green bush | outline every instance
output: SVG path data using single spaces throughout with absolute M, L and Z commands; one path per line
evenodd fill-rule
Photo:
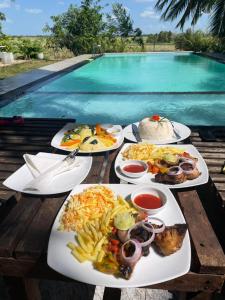
M 192 32 L 191 30 L 187 30 L 185 33 L 179 34 L 176 36 L 175 41 L 175 45 L 176 49 L 191 51 L 198 52 L 205 52 L 209 51 L 214 50 L 214 49 L 218 42 L 218 41 L 219 40 L 212 36 L 201 31 Z
M 43 51 L 43 47 L 40 41 L 36 40 L 27 39 L 23 39 L 19 42 L 18 47 L 18 51 L 25 59 L 36 58 L 38 53 L 42 52 Z
M 1 46 L 5 46 L 4 48 L 0 49 L 0 51 L 6 52 L 10 52 L 17 53 L 18 51 L 18 44 L 16 40 L 8 36 L 4 35 L 0 38 L 0 44 Z

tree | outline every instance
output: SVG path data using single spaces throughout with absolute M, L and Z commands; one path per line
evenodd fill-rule
M 84 53 L 91 53 L 93 49 L 98 41 L 98 35 L 102 32 L 104 28 L 103 15 L 101 12 L 102 8 L 99 4 L 99 0 L 82 0 L 80 7 L 72 5 L 68 8 L 68 11 L 60 15 L 51 17 L 53 22 L 53 26 L 46 25 L 43 31 L 51 32 L 52 38 L 54 39 L 55 43 L 59 45 L 59 47 L 65 47 L 70 50 L 76 55 Z
M 195 25 L 201 16 L 205 13 L 211 13 L 210 24 L 210 29 L 211 33 L 219 37 L 225 37 L 225 0 L 158 0 L 156 4 L 156 9 L 162 12 L 161 18 L 166 21 L 170 20 L 174 20 L 181 15 L 181 17 L 177 24 L 177 27 L 183 28 L 187 20 L 191 17 L 191 25 Z
M 107 25 L 109 33 L 116 36 L 120 36 L 121 38 L 126 37 L 133 33 L 133 22 L 130 15 L 127 11 L 126 8 L 124 8 L 122 4 L 118 3 L 114 3 L 112 6 L 112 13 L 111 15 L 107 14 L 107 17 L 108 25 Z
M 2 26 L 1 22 L 6 20 L 5 15 L 4 14 L 0 12 L 0 37 L 3 33 L 2 32 Z
M 140 28 L 136 28 L 134 31 L 133 41 L 140 45 L 142 49 L 143 52 L 144 49 L 144 41 L 142 35 L 142 30 Z

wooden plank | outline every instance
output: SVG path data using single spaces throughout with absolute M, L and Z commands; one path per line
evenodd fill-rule
M 119 180 L 116 175 L 114 169 L 114 162 L 116 157 L 120 150 L 122 146 L 122 144 L 120 148 L 113 151 L 109 154 L 108 161 L 105 171 L 105 174 L 103 175 L 103 179 L 102 183 L 119 183 Z
M 45 199 L 37 213 L 34 217 L 32 222 L 30 224 L 28 229 L 18 244 L 15 250 L 15 254 L 17 258 L 32 259 L 36 259 L 40 257 L 44 250 L 46 250 L 47 244 L 49 238 L 50 230 L 55 218 L 58 211 L 67 196 L 59 197 L 49 197 Z
M 0 193 L 0 201 L 4 203 L 6 201 L 11 198 L 11 197 L 15 195 L 16 192 L 15 191 L 7 190 L 2 190 L 1 188 Z
M 193 141 L 193 145 L 197 147 L 200 146 L 198 147 L 203 147 L 212 148 L 210 147 L 214 148 L 217 147 L 221 148 L 225 148 L 225 143 L 223 142 L 206 142 L 202 141 L 198 142 Z
M 196 191 L 191 191 L 187 192 L 178 192 L 178 199 L 187 222 L 189 230 L 193 243 L 199 262 L 199 271 L 202 273 L 225 274 L 225 257 L 223 251 L 210 223 Z
M 205 161 L 208 166 L 220 166 L 220 169 L 223 164 L 224 162 L 224 159 L 216 158 L 218 159 L 214 158 L 216 159 L 212 158 L 205 158 Z
M 201 291 L 214 292 L 218 292 L 222 289 L 224 281 L 224 275 L 208 274 L 200 274 L 192 272 L 188 272 L 188 273 L 182 276 L 172 280 L 158 284 L 146 287 L 144 288 L 162 289 L 178 291 L 185 291 L 196 292 Z M 20 276 L 32 278 L 39 278 L 52 280 L 69 281 L 73 281 L 68 278 L 54 271 L 54 270 L 47 266 L 46 261 L 39 260 L 38 264 L 32 260 L 28 260 L 9 258 L 4 258 L 0 257 L 0 274 L 6 276 L 11 276 L 20 277 Z
M 37 212 L 41 204 L 41 200 L 37 198 L 27 197 L 24 196 L 18 203 L 10 212 L 6 218 L 2 221 L 0 228 L 0 256 L 11 256 L 13 252 L 15 247 L 27 229 L 29 224 Z
M 225 183 L 220 183 L 214 182 L 215 185 L 218 191 L 222 191 L 225 192 Z
M 220 182 L 225 184 L 225 174 L 210 174 L 211 179 L 212 177 L 213 182 Z
M 221 171 L 222 164 L 221 166 L 213 166 L 209 165 L 208 167 L 210 175 L 212 173 L 214 173 L 219 174 Z
M 209 147 L 199 146 L 197 147 L 200 152 L 207 153 L 224 153 L 224 148 L 220 147 Z
M 31 145 L 17 144 L 15 150 L 15 145 L 11 144 L 5 144 L 2 148 L 2 150 L 7 151 L 22 151 L 26 152 L 30 151 L 37 152 L 44 151 L 48 151 L 50 147 L 46 144 L 44 145 L 35 145 L 29 144 Z
M 24 163 L 24 159 L 21 157 L 0 157 L 0 163 L 10 164 L 14 164 L 18 165 L 18 164 L 22 165 Z
M 223 286 L 224 280 L 224 276 L 215 275 L 209 274 L 199 274 L 191 272 L 187 273 L 187 274 L 172 280 L 162 283 L 150 286 L 148 288 L 165 289 L 175 291 L 195 292 L 204 291 L 209 293 L 212 292 L 217 292 L 221 291 Z
M 0 138 L 0 142 L 14 144 L 19 143 L 26 144 L 30 143 L 34 144 L 43 143 L 50 143 L 51 141 L 49 137 L 47 136 L 13 136 L 15 135 L 7 136 L 2 136 L 1 134 Z
M 14 164 L 6 163 L 8 164 L 4 163 L 1 163 L 0 166 L 0 171 L 1 171 L 5 172 L 3 171 L 11 172 L 11 173 L 16 171 L 17 169 L 21 167 L 21 164 Z
M 216 158 L 221 159 L 225 159 L 225 153 L 212 153 L 200 152 L 204 159 L 205 158 L 213 158 L 218 159 Z
M 104 154 L 99 154 L 101 155 L 93 155 L 93 160 L 91 170 L 86 178 L 82 183 L 98 183 L 100 181 L 100 177 L 102 168 L 104 161 Z

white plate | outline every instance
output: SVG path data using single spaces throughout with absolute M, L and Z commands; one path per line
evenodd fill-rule
M 165 257 L 158 255 L 151 247 L 149 256 L 141 258 L 135 267 L 134 271 L 130 279 L 126 280 L 102 273 L 94 269 L 91 262 L 80 263 L 72 256 L 71 251 L 66 245 L 70 241 L 74 242 L 74 232 L 61 232 L 57 230 L 59 226 L 59 220 L 62 213 L 68 200 L 67 199 L 59 212 L 56 218 L 51 231 L 48 247 L 47 263 L 51 268 L 64 275 L 75 280 L 93 285 L 97 285 L 120 288 L 133 287 L 138 287 L 150 285 L 170 280 L 183 275 L 189 271 L 191 258 L 191 252 L 190 241 L 188 231 L 186 234 L 181 249 L 172 255 Z M 185 220 L 179 207 L 173 195 L 168 188 L 162 186 L 162 191 L 167 194 L 168 200 L 167 207 L 155 216 L 156 216 L 162 219 L 166 225 L 173 225 L 176 223 L 185 223 Z M 108 187 L 112 189 L 115 193 L 127 198 L 138 186 L 124 184 L 109 184 Z M 71 194 L 75 194 L 83 191 L 84 189 L 93 185 L 84 184 L 74 188 Z
M 143 139 L 143 142 L 147 142 L 149 143 L 161 145 L 159 144 L 165 144 L 176 143 L 185 139 L 189 137 L 191 133 L 191 130 L 186 126 L 180 123 L 174 122 L 172 120 L 175 129 L 178 134 L 179 134 L 180 138 L 177 138 L 175 135 L 173 139 L 161 140 L 162 141 L 147 139 L 149 140 Z M 131 124 L 127 126 L 126 126 L 123 131 L 124 131 L 124 137 L 129 140 L 134 142 L 138 142 L 137 141 L 132 131 L 132 124 Z M 138 127 L 139 123 L 140 122 L 133 123 Z
M 156 186 L 165 186 L 165 185 L 170 188 L 184 188 L 191 187 L 204 184 L 208 182 L 208 177 L 209 177 L 207 165 L 201 155 L 196 148 L 192 145 L 187 144 L 173 145 L 158 145 L 158 147 L 165 147 L 165 146 L 178 148 L 182 149 L 187 152 L 194 157 L 198 158 L 197 167 L 201 173 L 201 175 L 197 178 L 192 180 L 188 180 L 182 183 L 173 185 L 169 184 L 158 183 L 154 181 L 155 175 L 151 173 L 148 173 L 141 177 L 137 178 L 132 178 L 125 175 L 120 171 L 120 167 L 119 166 L 122 161 L 124 161 L 122 154 L 128 146 L 135 144 L 130 143 L 126 143 L 122 148 L 118 154 L 116 159 L 114 168 L 115 168 L 116 175 L 121 179 L 127 182 L 135 184 L 148 184 L 150 183 Z
M 30 194 L 43 195 L 48 195 L 62 193 L 67 192 L 73 189 L 77 185 L 81 183 L 87 176 L 91 168 L 92 162 L 92 157 L 86 157 L 76 156 L 76 162 L 79 163 L 79 166 L 75 166 L 72 170 L 66 172 L 58 175 L 52 181 L 44 190 L 38 191 L 25 191 L 23 190 L 27 183 L 33 179 L 33 177 L 26 164 L 21 167 L 4 181 L 3 184 L 9 188 L 16 191 Z M 66 155 L 62 155 L 47 153 L 43 153 L 41 152 L 36 155 L 50 159 L 61 159 Z
M 66 151 L 71 152 L 72 150 L 65 149 L 65 147 L 60 146 L 62 139 L 64 136 L 64 134 L 66 131 L 74 129 L 75 127 L 79 125 L 80 124 L 72 123 L 67 123 L 60 131 L 56 133 L 51 142 L 51 146 L 52 146 L 58 149 Z M 94 151 L 90 151 L 90 152 L 80 150 L 79 153 L 97 153 L 101 152 L 110 151 L 119 148 L 123 142 L 124 138 L 123 131 L 122 127 L 119 125 L 113 125 L 112 129 L 119 130 L 119 132 L 118 134 L 114 136 L 117 140 L 117 141 L 113 146 L 103 150 Z

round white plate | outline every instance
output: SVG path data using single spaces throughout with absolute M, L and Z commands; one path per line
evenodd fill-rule
M 74 150 L 69 150 L 64 147 L 60 146 L 63 136 L 64 138 L 64 133 L 69 130 L 71 130 L 78 126 L 80 124 L 72 123 L 67 123 L 60 131 L 56 133 L 51 142 L 51 146 L 52 146 L 58 149 L 69 152 L 73 151 Z M 119 125 L 112 125 L 113 127 L 109 129 L 113 129 L 118 130 L 118 134 L 114 136 L 117 140 L 117 142 L 111 147 L 104 149 L 105 150 L 91 151 L 89 152 L 80 150 L 79 153 L 97 153 L 109 151 L 119 148 L 123 142 L 124 138 L 123 131 L 122 127 Z
M 121 172 L 120 167 L 121 164 L 124 160 L 122 153 L 131 145 L 135 145 L 131 143 L 125 143 L 117 156 L 114 167 L 117 177 L 123 180 L 123 181 L 135 184 L 151 184 L 158 187 L 158 188 L 162 186 L 166 186 L 173 189 L 178 188 L 184 188 L 196 186 L 204 184 L 208 182 L 209 175 L 207 166 L 203 158 L 196 148 L 192 145 L 187 144 L 173 145 L 166 145 L 164 146 L 179 148 L 189 153 L 194 157 L 198 158 L 197 167 L 198 169 L 201 173 L 199 177 L 195 179 L 191 180 L 186 180 L 185 182 L 177 184 L 171 185 L 173 184 L 169 184 L 159 183 L 155 182 L 155 175 L 151 173 L 148 173 L 138 178 L 132 178 L 127 176 L 123 173 Z M 163 145 L 159 145 L 158 147 L 164 147 Z
M 24 190 L 25 186 L 34 178 L 26 165 L 26 164 L 21 167 L 4 181 L 3 184 L 9 188 L 16 191 L 29 194 L 42 195 L 49 195 L 62 193 L 67 192 L 73 189 L 77 185 L 81 183 L 87 176 L 91 168 L 92 162 L 92 157 L 90 156 L 82 157 L 77 155 L 76 160 L 77 164 L 72 170 L 65 172 L 54 177 L 52 181 L 45 189 L 38 191 Z M 61 155 L 48 153 L 43 153 L 41 152 L 37 154 L 38 156 L 50 159 L 55 159 L 53 160 L 60 159 L 66 157 L 65 155 Z
M 174 254 L 164 257 L 160 256 L 151 246 L 150 253 L 147 257 L 142 257 L 137 263 L 130 279 L 115 278 L 114 276 L 102 273 L 94 269 L 91 262 L 87 262 L 81 263 L 76 260 L 71 253 L 71 250 L 67 247 L 67 243 L 71 241 L 75 241 L 76 232 L 66 232 L 58 231 L 60 223 L 60 218 L 70 197 L 69 195 L 61 208 L 54 222 L 51 232 L 48 247 L 47 262 L 50 267 L 60 273 L 68 277 L 88 284 L 120 288 L 126 288 L 146 286 L 170 280 L 183 275 L 189 271 L 191 258 L 191 251 L 189 233 L 186 233 L 181 249 Z M 166 194 L 168 202 L 164 210 L 158 213 L 157 217 L 162 219 L 168 227 L 177 223 L 185 223 L 185 220 L 177 202 L 170 190 L 166 187 L 161 187 L 162 191 Z M 138 187 L 134 185 L 122 184 L 110 184 L 106 186 L 113 190 L 114 194 L 123 196 L 125 199 L 130 198 L 131 193 L 135 191 Z M 76 194 L 93 185 L 81 184 L 74 188 L 70 195 Z
M 176 143 L 185 139 L 189 137 L 191 133 L 191 131 L 189 127 L 180 123 L 174 122 L 172 120 L 174 127 L 175 131 L 179 134 L 180 138 L 179 138 L 174 135 L 174 138 L 166 140 L 160 140 L 162 141 L 157 140 L 153 140 L 149 139 L 148 140 L 144 139 L 142 141 L 158 145 L 163 144 L 165 144 Z M 137 142 L 137 141 L 132 131 L 132 124 L 131 124 L 127 126 L 126 126 L 123 131 L 124 133 L 124 137 L 129 140 L 133 142 Z M 133 123 L 138 127 L 139 123 L 140 122 Z

